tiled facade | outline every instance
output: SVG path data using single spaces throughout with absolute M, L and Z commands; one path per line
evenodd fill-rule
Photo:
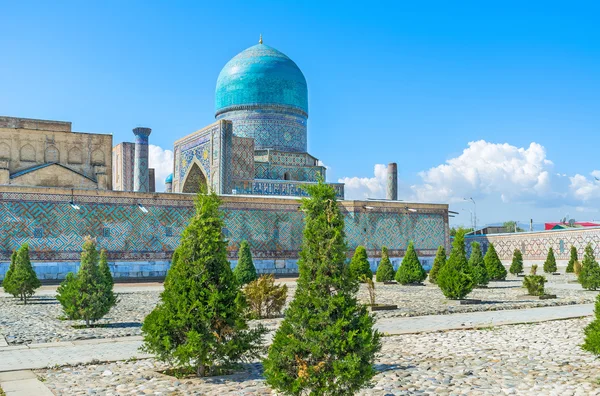
M 0 222 L 0 279 L 7 270 L 11 252 L 25 242 L 30 244 L 31 256 L 39 273 L 46 278 L 56 278 L 66 275 L 61 269 L 76 266 L 85 235 L 97 238 L 100 247 L 107 249 L 114 271 L 122 276 L 163 276 L 173 251 L 178 244 L 180 235 L 194 211 L 192 194 L 150 194 L 119 192 L 74 190 L 54 189 L 1 187 L 0 192 L 0 206 L 5 214 Z M 340 205 L 346 219 L 347 242 L 351 250 L 362 244 L 368 248 L 370 256 L 377 257 L 382 246 L 387 246 L 397 266 L 410 239 L 414 241 L 419 255 L 426 261 L 432 259 L 438 246 L 442 244 L 448 248 L 448 226 L 447 205 L 417 204 L 382 202 L 342 201 Z M 239 245 L 243 239 L 248 241 L 259 270 L 263 272 L 293 273 L 297 271 L 296 263 L 302 240 L 303 214 L 296 199 L 224 196 L 222 206 L 226 227 L 223 231 L 229 241 L 229 256 L 234 265 Z M 70 205 L 71 199 L 81 209 L 77 210 Z M 418 212 L 406 211 L 407 204 Z M 140 204 L 147 212 L 140 209 Z

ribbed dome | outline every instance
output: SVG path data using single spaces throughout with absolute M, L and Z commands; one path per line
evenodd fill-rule
M 173 179 L 173 174 L 169 174 L 165 180 L 165 183 L 172 183 Z
M 305 77 L 297 65 L 287 56 L 275 49 L 263 44 L 258 44 L 243 51 L 230 60 L 220 72 L 217 82 L 215 98 L 215 109 L 217 115 L 224 110 L 230 110 L 238 106 L 255 105 L 267 105 L 291 107 L 308 114 L 307 86 Z

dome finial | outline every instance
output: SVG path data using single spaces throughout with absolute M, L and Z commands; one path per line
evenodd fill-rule
M 259 40 L 259 44 L 263 44 L 262 34 L 261 32 Z

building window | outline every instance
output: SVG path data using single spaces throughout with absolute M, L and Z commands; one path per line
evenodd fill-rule
M 561 239 L 559 242 L 559 249 L 561 254 L 564 254 L 565 250 L 564 245 L 564 241 Z
M 170 237 L 174 236 L 173 235 L 173 231 L 172 227 L 165 227 L 165 236 Z
M 522 242 L 521 249 L 521 253 L 524 254 L 526 253 L 526 243 L 524 242 Z
M 111 234 L 110 232 L 110 228 L 106 227 L 104 227 L 102 233 L 103 237 L 108 238 L 112 235 L 109 234 Z
M 290 174 L 289 172 L 285 172 L 284 175 L 284 180 L 291 180 Z
M 43 238 L 43 228 L 41 227 L 35 227 L 33 231 L 33 237 L 36 238 Z

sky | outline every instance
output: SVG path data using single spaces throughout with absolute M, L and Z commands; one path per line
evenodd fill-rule
M 242 1 L 214 2 L 186 1 L 0 1 L 0 115 L 72 121 L 74 131 L 113 133 L 113 144 L 133 140 L 132 129 L 137 126 L 152 127 L 150 165 L 157 169 L 157 190 L 164 188 L 162 181 L 171 172 L 173 141 L 214 122 L 214 88 L 219 71 L 232 56 L 257 43 L 261 32 L 265 43 L 285 53 L 301 67 L 309 86 L 309 151 L 327 166 L 327 181 L 346 183 L 346 199 L 378 198 L 385 197 L 385 163 L 398 163 L 401 200 L 447 203 L 458 213 L 450 225 L 471 225 L 474 210 L 479 225 L 508 221 L 552 222 L 566 217 L 581 220 L 600 219 L 600 165 L 597 161 L 600 94 L 600 6 L 591 2 L 511 1 L 491 2 L 402 2 Z

